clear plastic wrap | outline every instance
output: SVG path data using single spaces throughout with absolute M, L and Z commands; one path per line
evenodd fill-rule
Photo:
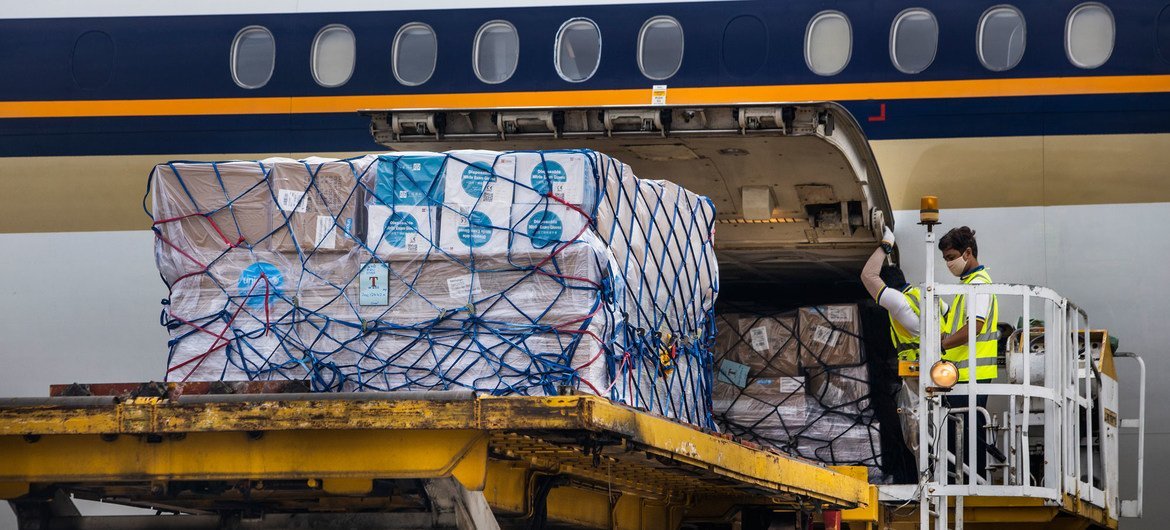
M 571 391 L 591 393 L 691 423 L 710 426 L 713 320 L 718 273 L 712 246 L 714 211 L 710 201 L 671 183 L 637 179 L 627 165 L 592 150 L 530 152 L 471 151 L 391 153 L 340 160 L 316 158 L 213 163 L 178 162 L 157 166 L 151 184 L 157 262 L 171 291 L 162 316 L 171 334 L 168 380 L 308 379 L 315 390 L 471 389 L 495 394 L 548 395 Z

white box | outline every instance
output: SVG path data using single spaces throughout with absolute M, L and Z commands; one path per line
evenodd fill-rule
M 510 246 L 512 254 L 542 253 L 546 254 L 552 252 L 563 242 L 580 239 L 589 221 L 583 213 L 573 208 L 560 204 L 546 202 L 542 204 L 517 204 L 512 207 L 510 230 L 511 239 Z
M 583 152 L 564 152 L 516 152 L 516 177 L 515 204 L 532 204 L 547 200 L 546 195 L 551 191 L 553 195 L 571 204 L 580 205 L 585 201 L 586 181 L 594 179 L 588 158 Z
M 449 151 L 443 177 L 445 189 L 444 202 L 450 205 L 507 204 L 512 203 L 515 184 L 515 175 L 516 161 L 514 156 L 486 150 Z
M 509 219 L 511 205 L 504 203 L 490 203 L 482 202 L 476 205 L 445 204 L 440 214 L 440 246 L 444 252 L 458 256 L 466 256 L 473 253 L 479 255 L 503 255 L 507 252 Z
M 398 205 L 394 206 L 368 205 L 367 210 L 367 245 L 380 258 L 409 255 L 410 256 L 425 255 L 432 251 L 437 238 L 434 229 L 436 208 L 429 206 L 416 206 Z

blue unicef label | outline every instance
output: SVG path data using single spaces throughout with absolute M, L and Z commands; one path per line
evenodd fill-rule
M 564 227 L 561 218 L 551 211 L 544 210 L 536 213 L 529 218 L 526 229 L 531 241 L 533 247 L 539 249 L 545 248 L 551 244 L 562 241 Z
M 244 303 L 251 307 L 263 307 L 266 293 L 269 305 L 274 304 L 279 298 L 283 281 L 283 275 L 275 266 L 266 262 L 257 262 L 247 267 L 241 272 L 238 282 L 238 292 L 240 296 L 246 297 Z
M 563 167 L 558 162 L 546 160 L 537 164 L 531 175 L 531 183 L 534 190 L 541 195 L 548 195 L 554 190 L 563 194 L 564 183 L 567 182 L 567 173 Z
M 467 216 L 467 224 L 458 226 L 457 234 L 460 241 L 465 245 L 472 248 L 484 246 L 491 239 L 493 230 L 491 220 L 486 214 L 476 211 L 472 211 Z
M 482 197 L 487 186 L 496 179 L 492 169 L 485 162 L 475 162 L 464 169 L 461 179 L 461 185 L 464 191 L 470 196 L 478 198 Z
M 384 240 L 391 245 L 398 248 L 402 248 L 406 246 L 408 239 L 414 234 L 419 234 L 419 227 L 417 219 L 409 213 L 395 212 L 387 220 L 384 230 Z

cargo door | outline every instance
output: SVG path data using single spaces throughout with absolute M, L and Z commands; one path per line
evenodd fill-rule
M 716 246 L 723 284 L 747 285 L 780 281 L 855 282 L 861 267 L 880 239 L 882 223 L 892 223 L 890 203 L 870 147 L 857 121 L 842 107 L 832 102 L 743 106 L 469 109 L 367 110 L 375 140 L 389 149 L 442 151 L 453 149 L 525 150 L 587 148 L 603 152 L 630 165 L 640 178 L 669 180 L 711 198 L 717 210 Z

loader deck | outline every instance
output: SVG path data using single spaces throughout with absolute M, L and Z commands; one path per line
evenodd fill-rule
M 538 517 L 580 527 L 609 527 L 623 520 L 638 527 L 676 527 L 681 520 L 725 520 L 743 506 L 802 511 L 864 507 L 876 502 L 876 491 L 866 482 L 810 462 L 751 447 L 593 396 L 533 397 L 484 397 L 462 392 L 390 393 L 281 393 L 271 384 L 253 384 L 248 388 L 212 388 L 205 385 L 103 385 L 56 387 L 53 394 L 107 394 L 0 400 L 0 498 L 16 499 L 16 504 L 46 502 L 60 490 L 78 497 L 211 517 L 333 512 L 428 513 L 424 481 L 451 477 L 469 491 L 483 491 L 493 513 L 502 520 Z M 219 394 L 193 393 L 224 390 L 243 393 Z

